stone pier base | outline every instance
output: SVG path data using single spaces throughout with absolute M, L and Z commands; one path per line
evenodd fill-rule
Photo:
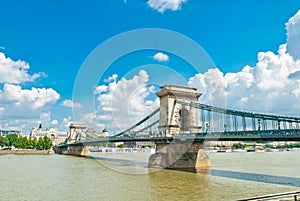
M 55 153 L 60 154 L 68 155 L 79 156 L 84 156 L 84 157 L 89 155 L 90 153 L 88 149 L 83 145 L 71 145 L 73 146 L 67 145 L 60 145 L 62 146 L 57 146 L 53 148 L 55 152 Z
M 177 141 L 173 141 L 170 143 L 156 143 L 156 153 L 149 157 L 148 166 L 152 168 L 160 168 L 177 169 L 181 169 L 200 170 L 206 170 L 210 168 L 210 159 L 209 157 L 202 148 L 203 144 L 202 142 Z

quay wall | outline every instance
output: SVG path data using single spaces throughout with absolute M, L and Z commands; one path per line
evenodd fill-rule
M 0 155 L 9 154 L 54 154 L 54 151 L 52 150 L 0 150 Z

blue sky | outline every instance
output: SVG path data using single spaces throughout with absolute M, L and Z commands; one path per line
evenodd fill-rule
M 60 129 L 66 129 L 66 125 L 73 120 L 70 104 L 73 96 L 73 89 L 77 74 L 83 63 L 91 52 L 100 44 L 119 34 L 136 29 L 151 28 L 165 29 L 177 32 L 186 36 L 198 43 L 209 54 L 219 71 L 201 72 L 191 70 L 185 61 L 167 52 L 163 52 L 169 59 L 158 61 L 154 59 L 154 55 L 160 51 L 150 50 L 131 53 L 116 61 L 107 71 L 97 85 L 109 87 L 109 82 L 117 84 L 124 76 L 129 82 L 136 74 L 144 82 L 136 82 L 146 87 L 148 98 L 141 92 L 141 107 L 149 100 L 147 107 L 155 103 L 151 84 L 155 84 L 155 77 L 166 81 L 172 80 L 172 76 L 165 76 L 173 73 L 159 71 L 151 67 L 142 67 L 149 64 L 163 65 L 167 71 L 166 66 L 183 76 L 186 81 L 192 78 L 188 84 L 199 88 L 199 80 L 205 80 L 217 73 L 225 87 L 224 93 L 228 96 L 227 105 L 240 108 L 246 106 L 238 103 L 246 100 L 248 109 L 262 109 L 255 104 L 258 100 L 251 101 L 249 97 L 237 97 L 230 94 L 244 87 L 234 88 L 233 79 L 246 84 L 244 67 L 248 65 L 253 68 L 247 75 L 254 76 L 254 80 L 258 80 L 258 53 L 272 51 L 274 55 L 262 55 L 262 61 L 268 57 L 278 56 L 279 45 L 288 43 L 286 23 L 300 10 L 300 2 L 293 0 L 280 1 L 276 0 L 257 1 L 259 0 L 229 1 L 175 0 L 120 0 L 106 1 L 102 0 L 78 1 L 63 0 L 41 1 L 31 0 L 25 1 L 17 0 L 1 1 L 0 53 L 15 62 L 19 60 L 27 63 L 29 67 L 24 64 L 20 64 L 25 73 L 17 77 L 18 81 L 11 81 L 19 71 L 13 71 L 13 75 L 5 74 L 0 70 L 0 77 L 6 76 L 10 78 L 0 78 L 0 89 L 2 93 L 0 97 L 0 116 L 2 129 L 17 128 L 26 132 L 40 121 L 47 127 L 56 127 Z M 111 93 L 107 91 L 101 91 L 96 97 L 95 111 L 100 117 L 93 117 L 82 110 L 81 118 L 75 120 L 89 125 L 99 131 L 106 127 L 116 130 L 124 128 L 116 123 L 112 125 L 102 120 L 110 115 L 100 107 L 102 102 L 101 95 Z M 22 96 L 26 101 L 18 102 L 8 90 L 18 91 L 17 86 L 24 90 L 29 90 L 28 94 L 33 93 L 32 88 L 45 90 L 37 90 L 37 101 L 28 100 L 27 94 Z M 258 87 L 263 95 L 271 88 L 261 87 L 260 83 L 254 81 L 247 91 L 238 94 L 249 94 Z M 291 83 L 289 79 L 283 86 L 277 87 L 281 89 L 288 85 L 291 90 L 286 94 L 294 94 L 293 101 L 297 100 L 296 94 L 298 81 Z M 273 103 L 272 107 L 260 106 L 270 111 L 289 112 L 281 103 Z M 298 67 L 297 58 L 293 58 L 294 64 L 287 73 L 286 77 L 297 72 Z M 106 82 L 103 81 L 114 74 L 119 75 Z M 137 119 L 142 115 L 142 111 L 132 119 Z M 290 33 L 299 34 L 294 27 Z M 274 99 L 274 88 L 269 99 Z M 274 72 L 281 72 L 282 69 L 275 68 Z M 290 44 L 298 44 L 295 38 Z M 9 68 L 9 66 L 2 64 L 2 68 Z M 86 107 L 78 103 L 78 108 Z M 211 85 L 205 84 L 206 90 Z M 41 100 L 40 106 L 35 104 Z M 289 110 L 294 111 L 298 106 Z M 41 93 L 45 97 L 49 98 L 41 98 Z M 204 101 L 214 102 L 207 100 L 204 96 Z M 212 89 L 208 92 L 214 94 Z M 202 75 L 194 76 L 198 73 Z M 265 74 L 259 71 L 261 75 Z

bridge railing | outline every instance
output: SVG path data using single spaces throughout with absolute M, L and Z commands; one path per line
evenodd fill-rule
M 237 200 L 238 201 L 258 201 L 274 200 L 291 201 L 298 201 L 298 197 L 300 200 L 300 191 L 295 191 L 297 192 L 290 192 L 275 194 L 266 195 L 262 196 L 246 198 Z
M 222 130 L 227 131 L 237 131 L 258 130 L 262 130 L 279 129 L 277 130 L 285 129 L 300 128 L 300 117 L 274 114 L 263 112 L 250 111 L 231 109 L 218 107 L 204 104 L 196 102 L 187 102 L 176 100 L 176 103 L 187 106 L 199 109 L 199 118 L 202 125 L 202 130 L 204 131 L 208 130 L 213 131 L 218 131 Z
M 151 140 L 161 139 L 168 138 L 168 140 L 172 139 L 177 140 L 189 140 L 212 141 L 275 141 L 300 141 L 300 129 L 287 129 L 285 130 L 272 130 L 261 132 L 263 131 L 240 131 L 218 132 L 208 132 L 210 133 L 205 132 L 201 133 L 184 133 L 173 136 L 161 135 L 159 134 L 151 136 L 150 139 Z

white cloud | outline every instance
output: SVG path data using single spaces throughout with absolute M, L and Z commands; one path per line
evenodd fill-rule
M 258 62 L 254 67 L 246 66 L 240 72 L 234 73 L 228 73 L 224 75 L 217 69 L 212 69 L 205 73 L 196 75 L 189 80 L 189 85 L 198 88 L 203 94 L 201 101 L 208 103 L 223 99 L 225 104 L 225 97 L 226 95 L 227 106 L 232 108 L 251 109 L 263 111 L 286 112 L 293 112 L 300 109 L 300 104 L 294 104 L 300 101 L 299 97 L 300 93 L 299 89 L 300 85 L 300 80 L 297 73 L 300 72 L 300 60 L 295 60 L 288 54 L 282 51 L 286 45 L 282 45 L 278 54 L 276 54 L 269 52 L 262 52 L 258 53 Z
M 200 73 L 189 79 L 189 85 L 198 88 L 200 92 L 203 92 L 203 98 L 199 100 L 206 103 L 214 102 L 219 99 L 224 100 L 226 95 L 226 106 L 232 108 L 236 108 L 252 110 L 288 113 L 297 115 L 300 108 L 300 59 L 299 59 L 296 51 L 292 48 L 287 52 L 287 46 L 292 40 L 296 42 L 299 38 L 299 34 L 285 44 L 280 45 L 277 53 L 269 52 L 259 52 L 257 58 L 258 60 L 255 66 L 245 66 L 240 72 L 223 74 L 217 69 L 211 69 L 207 72 L 203 74 Z M 293 36 L 291 33 L 300 33 L 300 26 L 298 26 L 300 22 L 300 11 L 295 16 L 291 18 L 287 24 L 288 38 Z
M 288 22 L 286 23 L 287 37 L 287 50 L 290 54 L 290 55 L 294 57 L 294 59 L 300 59 L 300 53 L 299 49 L 300 45 L 300 9 L 294 16 L 290 18 Z
M 56 91 L 51 88 L 48 89 L 44 88 L 36 88 L 32 87 L 29 91 L 29 89 L 22 89 L 22 87 L 18 85 L 6 84 L 4 84 L 3 90 L 0 90 L 0 101 L 2 104 L 7 106 L 7 108 L 12 107 L 24 108 L 39 109 L 55 103 L 56 103 L 60 96 Z
M 209 69 L 206 73 L 202 74 L 201 73 L 197 74 L 189 79 L 189 85 L 197 88 L 199 92 L 201 92 L 203 95 L 201 99 L 203 102 L 215 105 L 222 106 L 224 105 L 225 98 L 222 76 L 223 78 L 223 73 L 218 70 L 220 69 Z
M 61 130 L 68 129 L 71 122 L 72 122 L 72 119 L 69 115 L 68 117 L 64 117 L 62 120 L 62 122 L 60 126 L 60 128 Z
M 19 61 L 14 61 L 10 58 L 6 57 L 4 53 L 0 52 L 0 83 L 21 84 L 19 83 L 29 82 L 33 81 L 38 78 L 43 74 L 39 73 L 36 73 L 32 75 L 28 74 L 28 71 L 30 67 L 28 63 L 24 61 L 18 60 Z
M 55 119 L 51 121 L 51 125 L 55 125 L 54 126 L 58 125 L 59 121 L 58 123 L 58 120 Z
M 17 129 L 23 130 L 28 135 L 30 128 L 37 125 L 39 120 L 44 124 L 50 126 L 50 110 L 52 105 L 56 103 L 60 96 L 55 90 L 42 88 L 22 89 L 22 87 L 17 85 L 8 84 L 4 84 L 3 90 L 0 90 L 0 117 L 2 126 L 6 129 Z
M 12 115 L 8 115 L 7 119 L 6 117 L 1 119 L 1 125 L 2 129 L 6 129 L 19 130 L 23 132 L 23 134 L 29 135 L 27 134 L 29 134 L 32 127 L 33 127 L 37 128 L 41 122 L 42 124 L 43 129 L 51 128 L 51 127 L 59 125 L 59 122 L 56 120 L 51 120 L 51 112 L 50 110 L 40 111 L 33 111 L 28 110 L 24 112 L 29 112 L 33 113 L 29 116 L 30 115 L 24 116 L 27 114 L 23 114 L 22 110 L 19 114 Z M 66 128 L 61 129 L 66 131 Z M 17 112 L 19 111 L 15 111 L 13 112 Z
M 188 1 L 189 0 L 148 0 L 147 4 L 152 8 L 155 10 L 156 10 L 161 13 L 163 13 L 167 10 L 171 10 L 173 11 L 180 10 L 181 8 L 182 3 L 184 3 Z
M 64 100 L 61 104 L 62 106 L 74 108 L 80 108 L 83 106 L 79 103 L 75 103 L 71 100 Z
M 100 87 L 107 90 L 98 90 L 102 92 L 99 93 L 97 99 L 98 103 L 97 114 L 94 118 L 98 121 L 104 122 L 107 128 L 118 128 L 121 130 L 127 128 L 135 123 L 158 107 L 158 101 L 148 99 L 148 96 L 155 91 L 153 86 L 147 86 L 147 84 L 149 77 L 146 71 L 142 70 L 136 75 L 130 79 L 123 78 L 120 80 L 114 80 L 104 86 Z M 117 132 L 118 130 L 114 130 Z
M 51 117 L 51 111 L 45 111 L 47 112 L 42 112 L 40 115 L 40 117 L 37 123 L 32 125 L 35 127 L 37 127 L 40 122 L 42 124 L 42 128 L 44 129 L 48 129 L 54 126 L 58 125 L 58 121 L 56 120 L 52 120 Z
M 103 92 L 106 92 L 108 88 L 109 87 L 105 85 L 101 85 L 96 87 L 94 92 L 95 94 L 99 94 Z
M 82 114 L 80 118 L 80 122 L 82 122 L 88 126 L 89 128 L 93 128 L 97 131 L 100 131 L 102 127 L 103 129 L 105 126 L 104 124 L 100 123 L 102 121 L 99 121 L 98 117 L 93 111 L 92 113 L 88 113 Z
M 27 82 L 31 82 L 40 77 L 46 75 L 43 73 L 36 73 L 32 75 L 28 73 L 30 67 L 27 62 L 19 60 L 15 61 L 5 56 L 5 54 L 0 52 L 0 83 L 3 84 L 0 89 L 0 112 L 1 126 L 5 129 L 12 129 L 23 130 L 27 135 L 31 127 L 37 125 L 40 120 L 44 124 L 50 126 L 51 124 L 51 108 L 58 100 L 60 96 L 53 88 L 39 88 L 33 87 L 29 89 L 22 88 L 21 84 Z
M 116 74 L 111 75 L 113 76 L 108 77 L 108 79 L 103 80 L 106 82 L 116 81 L 118 77 L 118 75 Z
M 152 58 L 153 58 L 153 59 L 158 61 L 161 62 L 167 62 L 169 60 L 169 56 L 168 55 L 161 52 L 156 53 Z

